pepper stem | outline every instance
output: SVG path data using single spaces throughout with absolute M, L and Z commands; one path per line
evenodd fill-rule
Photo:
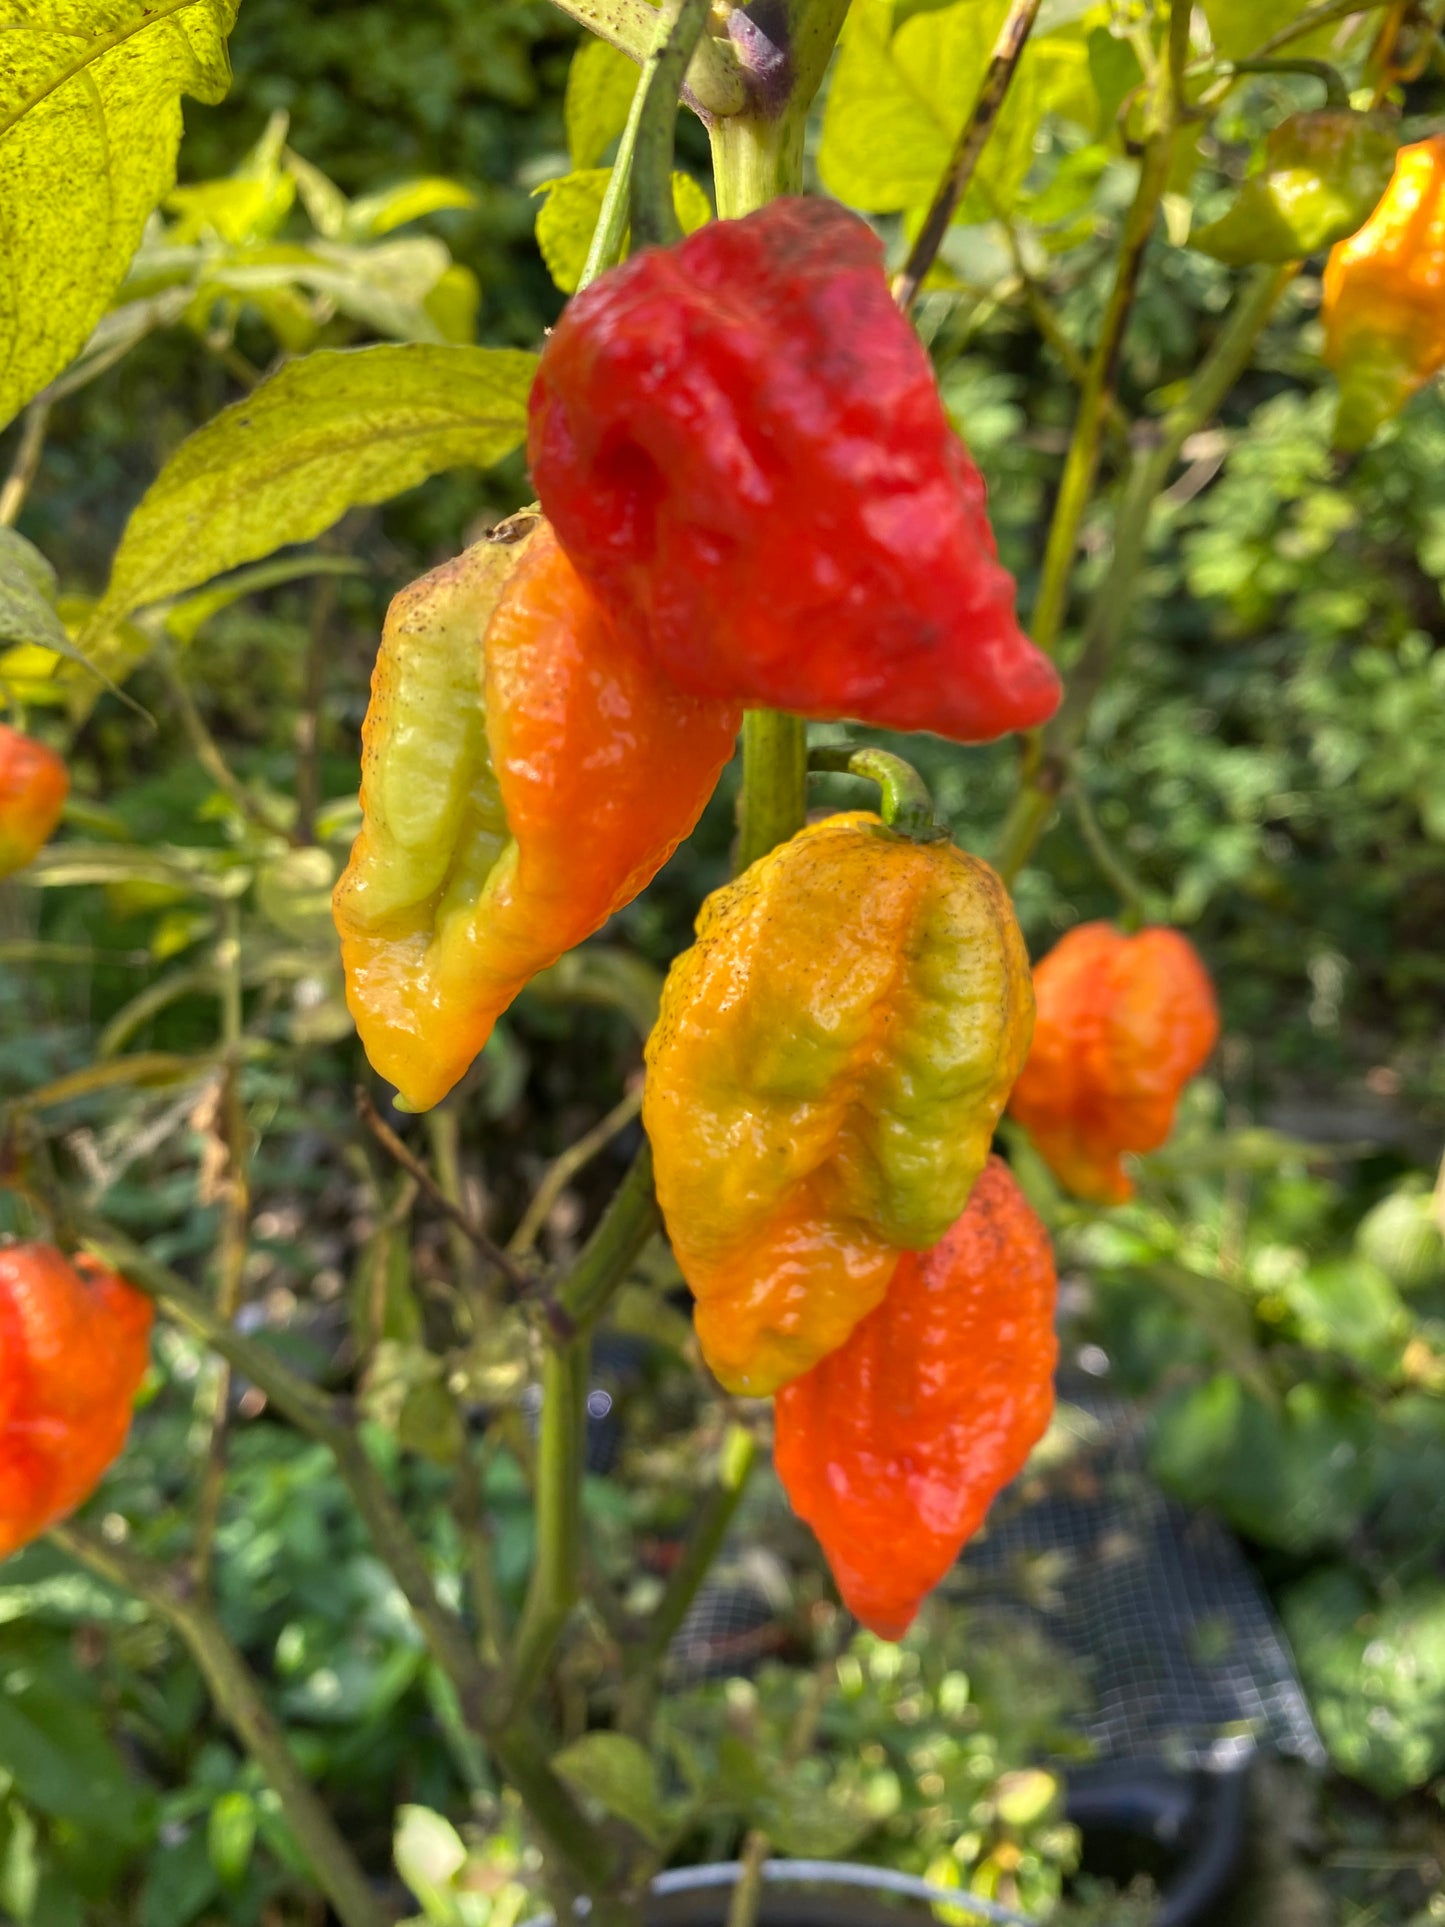
M 1298 73 L 1319 79 L 1325 87 L 1327 108 L 1344 112 L 1350 108 L 1350 96 L 1345 81 L 1336 68 L 1324 61 L 1316 59 L 1283 57 L 1279 58 L 1251 58 L 1231 61 L 1229 70 L 1233 75 L 1282 73 Z
M 947 839 L 949 831 L 935 816 L 931 795 L 916 769 L 899 756 L 875 748 L 844 746 L 812 748 L 808 756 L 809 773 L 842 773 L 877 783 L 881 793 L 880 813 L 885 824 L 906 839 L 927 843 Z
M 672 182 L 676 117 L 683 79 L 706 22 L 711 0 L 676 0 L 663 8 L 656 40 L 645 61 L 630 123 L 634 125 L 630 192 L 632 248 L 671 244 L 682 236 L 673 201 Z

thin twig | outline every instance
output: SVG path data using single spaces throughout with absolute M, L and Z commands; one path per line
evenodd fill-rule
M 223 1181 L 223 1217 L 217 1257 L 216 1312 L 229 1325 L 239 1311 L 248 1249 L 251 1196 L 246 1115 L 240 1080 L 243 1031 L 242 980 L 239 904 L 232 898 L 223 906 L 224 932 L 221 948 L 222 1040 L 227 1053 L 220 1094 L 221 1125 L 226 1152 L 226 1168 Z M 210 1386 L 210 1438 L 201 1478 L 192 1561 L 193 1581 L 202 1595 L 209 1590 L 211 1559 L 224 1494 L 232 1375 L 228 1361 L 217 1358 Z
M 20 438 L 12 468 L 0 492 L 0 526 L 14 526 L 37 472 L 44 447 L 51 407 L 51 401 L 43 394 L 31 402 L 24 412 Z
M 1040 649 L 1052 653 L 1062 626 L 1081 524 L 1094 487 L 1108 405 L 1114 394 L 1126 327 L 1133 307 L 1145 255 L 1168 179 L 1183 104 L 1182 91 L 1191 9 L 1186 0 L 1174 0 L 1170 10 L 1168 60 L 1152 109 L 1153 126 L 1144 150 L 1136 192 L 1126 218 L 1114 280 L 1081 395 L 1048 538 L 1029 634 Z
M 1067 793 L 1085 844 L 1101 874 L 1120 898 L 1120 926 L 1131 934 L 1139 928 L 1146 916 L 1146 899 L 1143 887 L 1113 849 L 1096 817 L 1084 787 L 1075 773 L 1069 784 Z
M 629 1092 L 593 1127 L 558 1156 L 545 1173 L 507 1247 L 508 1252 L 519 1261 L 527 1257 L 558 1200 L 572 1179 L 622 1131 L 637 1117 L 643 1101 L 641 1086 Z
M 250 822 L 268 835 L 279 837 L 296 847 L 301 840 L 294 829 L 283 822 L 256 799 L 231 769 L 205 722 L 169 645 L 163 642 L 156 650 L 155 657 L 167 684 L 193 753 L 204 770 Z
M 480 1254 L 501 1273 L 519 1294 L 536 1294 L 539 1284 L 536 1274 L 518 1261 L 488 1235 L 461 1206 L 448 1197 L 434 1175 L 382 1118 L 368 1092 L 359 1086 L 354 1096 L 358 1115 L 389 1156 L 413 1177 L 431 1202 L 462 1231 Z
M 1041 4 L 1041 0 L 1014 0 L 999 32 L 977 96 L 904 267 L 892 286 L 896 303 L 906 313 L 911 309 L 919 288 L 936 257 L 958 205 L 967 190 L 1002 107 Z
M 632 137 L 629 200 L 632 248 L 668 244 L 681 237 L 674 205 L 672 181 L 676 121 L 680 91 L 687 66 L 704 33 L 711 0 L 664 0 L 654 41 L 647 55 L 629 123 Z
M 265 1775 L 316 1878 L 345 1927 L 388 1927 L 390 1918 L 334 1821 L 297 1761 L 283 1728 L 268 1709 L 257 1681 L 213 1612 L 196 1598 L 186 1597 L 171 1574 L 128 1549 L 113 1545 L 75 1523 L 51 1527 L 50 1537 L 62 1550 L 110 1584 L 137 1596 L 174 1629 L 190 1650 L 221 1713 Z

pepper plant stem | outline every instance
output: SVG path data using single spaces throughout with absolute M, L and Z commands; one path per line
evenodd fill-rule
M 196 1598 L 183 1596 L 166 1570 L 70 1522 L 51 1528 L 50 1538 L 73 1558 L 110 1583 L 140 1598 L 184 1640 L 207 1682 L 213 1699 L 280 1799 L 287 1824 L 296 1837 L 322 1890 L 345 1927 L 389 1927 L 391 1916 L 378 1899 L 345 1840 L 299 1766 L 284 1732 L 266 1705 L 257 1682 L 213 1612 Z
M 1041 0 L 1014 0 L 996 39 L 980 88 L 931 205 L 892 291 L 900 308 L 907 314 L 941 245 L 955 213 L 971 181 L 1004 102 L 1041 5 Z
M 683 96 L 699 113 L 710 119 L 740 112 L 746 101 L 746 84 L 735 53 L 727 42 L 705 34 L 690 59 L 683 84 Z M 553 0 L 553 4 L 601 38 L 640 63 L 653 43 L 657 25 L 656 9 L 646 0 Z
M 649 1623 L 645 1637 L 632 1656 L 632 1671 L 650 1675 L 660 1666 L 697 1593 L 720 1550 L 745 1491 L 755 1457 L 755 1439 L 745 1426 L 731 1423 L 720 1449 L 715 1483 L 697 1515 L 680 1560 Z
M 469 1726 L 485 1740 L 503 1774 L 517 1790 L 560 1865 L 590 1892 L 605 1886 L 613 1870 L 611 1849 L 584 1817 L 526 1727 L 500 1724 L 501 1693 L 478 1657 L 463 1621 L 441 1602 L 422 1549 L 399 1506 L 342 1407 L 282 1364 L 268 1347 L 240 1333 L 220 1318 L 203 1296 L 122 1233 L 83 1215 L 77 1225 L 88 1250 L 157 1299 L 171 1317 L 213 1346 L 238 1371 L 264 1391 L 284 1417 L 329 1449 L 377 1553 L 406 1599 L 431 1654 L 452 1685 Z
M 1062 626 L 1081 524 L 1091 496 L 1117 376 L 1118 363 L 1143 264 L 1169 174 L 1177 130 L 1191 9 L 1185 0 L 1174 0 L 1170 13 L 1168 62 L 1153 112 L 1154 124 L 1145 146 L 1135 196 L 1126 217 L 1114 281 L 1087 370 L 1047 542 L 1040 586 L 1029 627 L 1038 648 L 1052 654 Z
M 1180 403 L 1164 418 L 1152 447 L 1137 456 L 1116 509 L 1114 549 L 1110 567 L 1092 605 L 1081 652 L 1069 675 L 1064 702 L 1040 739 L 1039 752 L 1002 828 L 992 861 L 1006 883 L 1017 875 L 1049 821 L 1129 613 L 1146 552 L 1151 517 L 1173 465 L 1188 438 L 1213 417 L 1246 366 L 1259 334 L 1299 269 L 1295 264 L 1256 272 Z
M 717 121 L 710 129 L 717 207 L 721 218 L 740 218 L 781 195 L 798 193 L 802 189 L 804 132 L 808 112 L 846 14 L 849 0 L 788 0 L 785 31 L 791 77 L 790 95 L 776 110 L 755 109 Z M 806 812 L 807 725 L 799 718 L 779 711 L 751 710 L 745 714 L 742 732 L 742 782 L 736 867 L 740 871 L 802 828 Z
M 581 1498 L 585 1445 L 585 1404 L 591 1345 L 584 1338 L 547 1348 L 542 1371 L 542 1402 L 535 1489 L 536 1553 L 524 1607 L 511 1652 L 508 1685 L 508 1707 L 514 1713 L 525 1707 L 545 1672 L 562 1631 L 578 1599 L 581 1544 Z

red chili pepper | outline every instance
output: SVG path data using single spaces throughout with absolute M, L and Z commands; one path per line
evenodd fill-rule
M 20 1244 L 0 1249 L 0 1559 L 7 1556 L 83 1503 L 123 1447 L 130 1422 L 132 1400 L 146 1368 L 153 1312 L 150 1300 L 93 1258 L 82 1256 L 71 1262 L 49 1244 Z
M 1003 1161 L 991 1158 L 977 1182 L 965 1212 L 940 1243 L 925 1253 L 903 1253 L 884 1301 L 859 1324 L 844 1344 L 776 1394 L 775 1464 L 795 1511 L 813 1527 L 847 1606 L 879 1637 L 898 1639 L 1045 1430 L 1053 1405 L 1055 1267 L 1047 1235 Z
M 570 304 L 545 348 L 532 394 L 529 451 L 538 496 L 572 562 L 618 619 L 645 632 L 659 664 L 683 689 L 704 696 L 981 741 L 1044 722 L 1060 700 L 1057 673 L 1015 624 L 1013 580 L 998 562 L 981 477 L 947 419 L 927 355 L 888 293 L 880 241 L 860 218 L 824 199 L 784 198 L 743 219 L 710 223 L 674 248 L 645 250 L 592 284 Z
M 7 725 L 0 724 L 0 876 L 8 875 L 29 863 L 54 831 L 69 791 L 69 775 L 64 761 L 49 748 Z

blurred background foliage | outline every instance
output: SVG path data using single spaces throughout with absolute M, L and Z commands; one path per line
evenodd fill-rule
M 1124 666 L 1101 700 L 1081 764 L 1082 807 L 1065 810 L 1018 885 L 1034 955 L 1077 919 L 1114 914 L 1121 866 L 1153 915 L 1187 927 L 1219 983 L 1226 1039 L 1131 1206 L 1101 1216 L 1062 1199 L 1016 1135 L 1007 1146 L 1055 1235 L 1070 1288 L 1068 1346 L 1148 1414 L 1157 1477 L 1243 1536 L 1280 1609 L 1340 1779 L 1308 1838 L 1309 1919 L 1438 1920 L 1445 1754 L 1445 1256 L 1430 1195 L 1445 1127 L 1445 396 L 1430 390 L 1359 459 L 1332 456 L 1314 263 L 1297 281 L 1221 420 L 1193 438 L 1157 524 Z M 518 456 L 487 474 L 453 473 L 347 521 L 314 548 L 185 599 L 124 638 L 133 702 L 42 676 L 22 646 L 0 666 L 35 727 L 75 723 L 73 832 L 0 897 L 0 1086 L 35 1110 L 78 1184 L 168 1262 L 204 1270 L 221 1226 L 218 1045 L 228 997 L 243 995 L 253 1214 L 242 1317 L 315 1376 L 362 1387 L 455 1589 L 467 1576 L 430 1461 L 469 1451 L 494 1506 L 498 1586 L 514 1604 L 527 1569 L 530 1355 L 522 1326 L 468 1335 L 457 1292 L 471 1258 L 356 1126 L 351 1089 L 366 1072 L 343 1008 L 326 898 L 356 825 L 357 738 L 387 598 L 527 496 Z M 21 528 L 58 570 L 64 613 L 98 594 L 125 519 L 166 455 L 285 351 L 377 338 L 535 345 L 562 302 L 536 247 L 537 186 L 570 170 L 563 96 L 577 35 L 543 0 L 246 1 L 232 43 L 236 86 L 221 107 L 188 106 L 182 177 L 120 295 L 112 365 L 56 400 Z M 843 1633 L 803 1536 L 760 1483 L 746 1525 L 778 1604 L 768 1662 L 751 1680 L 677 1682 L 655 1794 L 678 1853 L 725 1854 L 757 1823 L 788 1850 L 874 1857 L 1039 1910 L 1060 1891 L 1078 1848 L 1036 1763 L 1088 1691 L 1060 1659 L 936 1605 L 900 1653 Z M 6 1567 L 0 1593 L 0 1910 L 22 1927 L 321 1927 L 278 1806 L 206 1710 L 200 1679 L 169 1635 L 40 1545 Z M 423 1917 L 444 1927 L 509 1927 L 528 1910 L 536 1863 L 327 1466 L 236 1385 L 232 1483 L 220 1527 L 216 1580 L 227 1625 L 271 1686 L 303 1758 L 371 1867 L 396 1865 Z M 1021 161 L 1016 227 L 958 225 L 919 310 L 950 408 L 987 475 L 1000 546 L 1028 605 L 1075 391 L 1036 322 L 1044 300 L 1063 343 L 1086 346 L 1104 300 L 1126 177 L 1117 148 L 1065 116 Z M 608 1113 L 637 1066 L 657 978 L 729 859 L 729 780 L 657 887 L 519 1000 L 455 1102 L 407 1129 L 458 1196 L 507 1236 L 551 1159 Z M 717 1422 L 692 1373 L 674 1273 L 659 1259 L 619 1299 L 610 1461 L 589 1484 L 592 1541 L 625 1615 L 654 1599 Z M 96 1511 L 158 1556 L 182 1548 L 215 1394 L 214 1365 L 167 1332 L 133 1442 Z M 1122 396 L 1130 412 L 1164 409 L 1216 333 L 1234 282 L 1216 261 L 1160 243 L 1127 341 Z M 1273 75 L 1239 90 L 1172 199 L 1170 225 L 1215 213 L 1262 129 L 1311 96 L 1309 81 Z M 901 738 L 964 844 L 986 852 L 1012 788 L 1015 752 Z M 565 1257 L 631 1153 L 631 1125 L 559 1192 L 539 1232 L 545 1252 Z M 748 1764 L 786 1745 L 821 1678 L 799 1773 L 781 1794 Z M 577 1641 L 575 1735 L 610 1634 L 598 1625 Z M 1440 80 L 1426 76 L 1407 99 L 1407 133 L 1439 125 Z M 465 1446 L 427 1360 L 439 1355 L 460 1387 Z M 862 184 L 894 239 L 903 202 Z M 679 164 L 705 181 L 705 145 L 688 129 Z M 1103 524 L 1086 531 L 1085 585 L 1103 562 Z M 824 179 L 860 165 L 822 137 Z

